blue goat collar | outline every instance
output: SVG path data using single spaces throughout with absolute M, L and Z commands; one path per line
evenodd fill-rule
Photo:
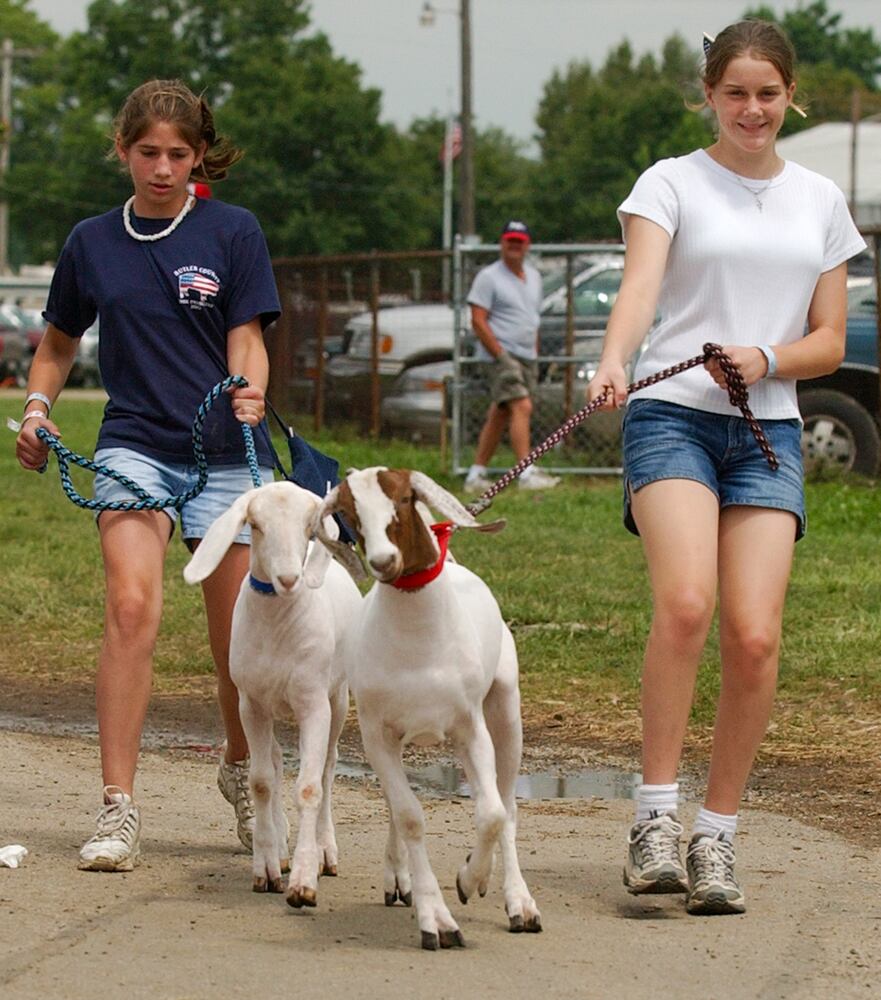
M 256 592 L 266 595 L 275 595 L 276 592 L 272 583 L 261 581 L 252 574 L 249 574 L 249 586 Z

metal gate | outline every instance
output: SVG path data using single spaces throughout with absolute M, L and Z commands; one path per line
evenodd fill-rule
M 530 261 L 542 271 L 544 290 L 540 329 L 539 381 L 533 403 L 531 444 L 539 444 L 571 414 L 584 407 L 586 389 L 600 357 L 607 319 L 618 292 L 623 268 L 623 244 L 588 243 L 584 244 L 536 244 L 530 247 Z M 498 244 L 467 244 L 457 237 L 453 256 L 454 356 L 449 391 L 451 406 L 451 470 L 459 475 L 467 471 L 489 403 L 485 364 L 472 356 L 476 339 L 471 330 L 467 295 L 477 270 L 499 256 Z M 542 463 L 543 470 L 560 474 L 616 474 L 621 472 L 620 412 L 598 412 L 546 455 Z M 504 440 L 489 471 L 498 474 L 513 466 L 515 457 Z

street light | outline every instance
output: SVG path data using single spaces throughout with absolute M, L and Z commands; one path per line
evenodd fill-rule
M 419 19 L 422 26 L 430 27 L 435 24 L 437 12 L 458 13 L 460 20 L 460 54 L 461 88 L 460 123 L 461 132 L 460 177 L 460 211 L 459 230 L 465 239 L 475 234 L 475 211 L 472 113 L 471 54 L 471 33 L 470 0 L 459 0 L 459 10 L 435 7 L 431 0 L 424 0 Z

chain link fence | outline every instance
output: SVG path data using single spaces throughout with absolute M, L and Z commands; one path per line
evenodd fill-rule
M 619 244 L 534 244 L 530 249 L 530 258 L 543 275 L 544 294 L 539 332 L 539 379 L 533 402 L 532 445 L 540 443 L 586 403 L 586 388 L 595 371 L 600 356 L 607 319 L 618 293 L 623 269 L 623 246 Z M 466 473 L 489 405 L 488 365 L 473 357 L 474 336 L 471 330 L 467 296 L 476 271 L 498 257 L 498 245 L 458 243 L 454 247 L 454 322 L 456 333 L 452 375 L 449 382 L 453 473 Z M 621 461 L 620 430 L 621 415 L 617 412 L 599 412 L 589 418 L 545 456 L 541 465 L 546 471 L 558 473 L 604 474 L 620 472 Z M 514 455 L 502 447 L 494 458 L 503 463 L 488 470 L 497 474 L 513 465 Z

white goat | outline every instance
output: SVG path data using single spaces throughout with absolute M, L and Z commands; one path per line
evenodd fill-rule
M 381 782 L 391 815 L 385 860 L 384 885 L 386 905 L 415 902 L 423 949 L 464 946 L 463 937 L 444 901 L 425 848 L 423 812 L 403 770 L 401 755 L 405 744 L 432 745 L 450 737 L 462 763 L 475 803 L 477 841 L 456 879 L 459 900 L 465 904 L 476 890 L 482 897 L 487 892 L 496 841 L 500 841 L 503 861 L 505 906 L 511 931 L 541 931 L 541 916 L 523 878 L 517 857 L 515 784 L 520 765 L 522 744 L 517 656 L 513 638 L 487 585 L 465 567 L 445 557 L 445 530 L 431 531 L 429 506 L 462 527 L 485 531 L 499 530 L 505 522 L 482 525 L 454 497 L 422 473 L 381 468 L 353 471 L 326 497 L 316 520 L 317 535 L 356 576 L 364 574 L 356 553 L 325 535 L 319 519 L 340 510 L 357 534 L 371 574 L 378 582 L 364 599 L 358 631 L 359 651 L 349 662 L 349 682 L 356 700 L 365 752 Z
M 249 780 L 255 808 L 253 847 L 253 891 L 283 892 L 282 870 L 287 868 L 288 830 L 282 804 L 282 752 L 273 734 L 273 720 L 289 709 L 298 722 L 300 766 L 296 789 L 299 825 L 286 899 L 292 907 L 316 906 L 318 875 L 337 875 L 338 853 L 331 811 L 331 788 L 337 757 L 336 745 L 347 715 L 348 693 L 343 660 L 348 627 L 358 616 L 362 597 L 346 570 L 331 562 L 326 546 L 309 541 L 321 498 L 289 482 L 274 482 L 243 494 L 211 526 L 183 572 L 188 583 L 200 582 L 214 571 L 245 522 L 251 524 L 250 573 L 243 581 L 233 613 L 229 672 L 239 692 L 240 715 L 251 753 Z M 325 528 L 335 534 L 336 526 L 330 518 Z

